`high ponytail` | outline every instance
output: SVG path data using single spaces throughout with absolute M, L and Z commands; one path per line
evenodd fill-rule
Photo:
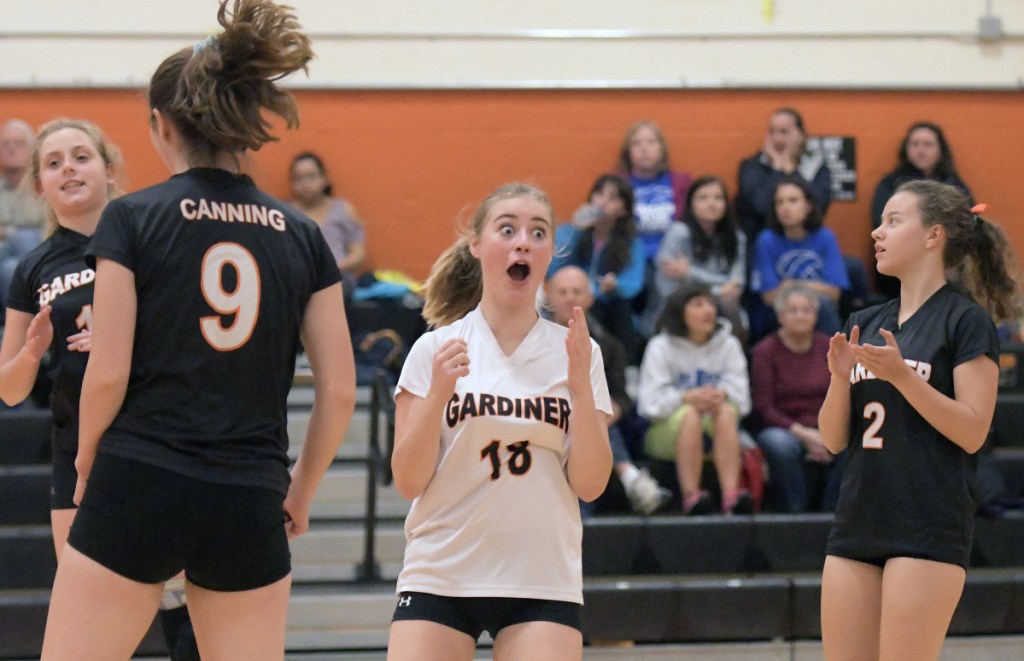
M 294 72 L 307 70 L 307 65 L 313 54 L 308 37 L 303 34 L 291 8 L 265 0 L 233 0 L 233 9 L 228 11 L 229 0 L 221 0 L 217 18 L 224 31 L 168 57 L 158 68 L 151 80 L 149 92 L 150 107 L 157 110 L 174 122 L 188 146 L 190 164 L 211 156 L 218 151 L 238 152 L 259 149 L 266 143 L 278 139 L 269 132 L 272 123 L 262 114 L 264 109 L 284 119 L 289 129 L 298 125 L 298 113 L 292 96 L 277 87 L 276 81 Z
M 549 216 L 553 219 L 553 210 L 547 195 L 537 187 L 522 183 L 508 183 L 497 188 L 480 203 L 471 219 L 468 230 L 440 256 L 433 266 L 424 288 L 425 303 L 423 317 L 431 327 L 438 327 L 448 325 L 458 320 L 474 309 L 482 299 L 483 285 L 480 262 L 470 251 L 470 236 L 479 237 L 485 227 L 488 215 L 495 204 L 503 200 L 521 197 L 529 197 L 539 202 L 547 209 Z
M 970 208 L 968 200 L 961 190 L 953 186 L 929 180 L 917 180 L 900 185 L 897 192 L 909 192 L 916 196 L 922 220 L 926 226 L 941 224 L 947 237 L 942 259 L 949 279 L 961 282 L 971 294 L 997 321 L 1016 320 L 1019 314 L 1018 266 L 1003 230 Z

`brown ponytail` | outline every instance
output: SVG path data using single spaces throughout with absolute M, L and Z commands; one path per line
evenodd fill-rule
M 926 226 L 939 224 L 945 229 L 946 238 L 943 259 L 950 280 L 961 281 L 978 303 L 987 309 L 997 321 L 1018 319 L 1019 293 L 1017 282 L 1018 267 L 1005 235 L 1000 228 L 972 211 L 967 198 L 961 190 L 953 186 L 929 180 L 917 180 L 900 185 L 897 192 L 909 192 L 916 196 L 922 220 Z
M 547 207 L 549 215 L 553 218 L 553 210 L 547 195 L 536 186 L 520 183 L 508 183 L 496 189 L 482 201 L 474 213 L 467 231 L 439 257 L 433 266 L 423 291 L 425 299 L 423 317 L 431 327 L 438 327 L 448 325 L 463 317 L 478 305 L 482 297 L 483 289 L 482 274 L 479 260 L 471 254 L 469 239 L 470 235 L 480 236 L 485 226 L 488 215 L 495 204 L 502 200 L 520 197 L 531 197 Z
M 278 139 L 269 133 L 271 124 L 262 113 L 263 108 L 284 119 L 288 128 L 298 126 L 298 115 L 292 96 L 276 87 L 276 81 L 294 72 L 307 69 L 307 63 L 313 56 L 308 37 L 302 33 L 291 8 L 265 0 L 235 0 L 231 12 L 227 8 L 229 0 L 221 0 L 217 18 L 223 29 L 221 33 L 171 55 L 158 67 L 151 80 L 149 92 L 150 107 L 172 120 L 188 146 L 189 164 L 202 163 L 219 151 L 240 152 L 248 149 L 258 150 L 264 143 Z

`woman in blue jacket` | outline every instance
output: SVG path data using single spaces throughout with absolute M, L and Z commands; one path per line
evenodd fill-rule
M 588 202 L 577 211 L 571 224 L 560 227 L 556 233 L 556 253 L 548 273 L 549 276 L 565 265 L 575 265 L 587 272 L 595 299 L 591 312 L 603 327 L 621 340 L 629 356 L 636 356 L 639 340 L 633 317 L 632 301 L 644 288 L 645 264 L 643 241 L 636 235 L 636 227 L 633 218 L 633 190 L 629 183 L 619 175 L 605 174 L 597 178 L 591 187 Z

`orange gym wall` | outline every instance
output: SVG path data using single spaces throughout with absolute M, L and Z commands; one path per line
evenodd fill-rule
M 366 223 L 372 266 L 400 268 L 416 278 L 424 278 L 437 255 L 454 238 L 456 216 L 467 217 L 473 205 L 499 182 L 528 179 L 548 190 L 560 219 L 567 218 L 583 199 L 594 176 L 613 167 L 624 130 L 637 118 L 652 118 L 661 124 L 669 142 L 673 167 L 695 174 L 716 173 L 734 188 L 738 161 L 760 148 L 769 111 L 784 104 L 801 110 L 810 133 L 856 136 L 858 179 L 856 201 L 833 203 L 827 219 L 846 251 L 870 256 L 868 207 L 875 184 L 895 164 L 897 148 L 907 126 L 920 118 L 939 122 L 947 132 L 960 170 L 978 200 L 991 204 L 990 217 L 1002 223 L 1019 253 L 1024 253 L 1024 107 L 1020 92 L 986 92 L 589 90 L 481 91 L 295 91 L 303 126 L 257 154 L 248 169 L 260 185 L 278 196 L 287 197 L 287 159 L 300 150 L 314 149 L 325 158 L 337 193 L 353 201 Z M 0 93 L 0 118 L 21 117 L 36 125 L 58 116 L 86 117 L 99 123 L 124 150 L 130 190 L 162 180 L 167 174 L 149 144 L 145 95 L 136 90 L 5 90 Z

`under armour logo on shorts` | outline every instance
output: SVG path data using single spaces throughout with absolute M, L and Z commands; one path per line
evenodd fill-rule
M 407 607 L 411 606 L 412 597 L 410 594 L 405 596 L 400 596 L 398 602 L 398 607 L 402 608 L 403 607 Z

